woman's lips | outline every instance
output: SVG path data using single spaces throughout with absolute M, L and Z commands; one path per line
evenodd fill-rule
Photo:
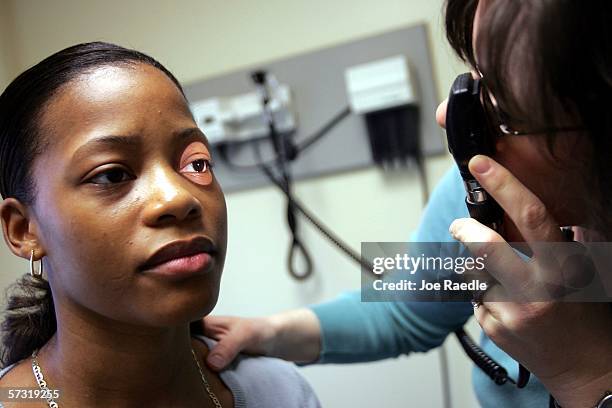
M 210 268 L 214 258 L 208 253 L 202 252 L 193 255 L 176 258 L 142 270 L 142 273 L 149 274 L 153 274 L 169 278 L 179 279 L 206 273 Z
M 209 238 L 202 236 L 197 236 L 189 240 L 182 240 L 170 242 L 154 252 L 147 261 L 141 264 L 138 269 L 143 273 L 154 274 L 171 278 L 179 279 L 207 272 L 211 267 L 216 253 L 216 249 L 213 243 Z

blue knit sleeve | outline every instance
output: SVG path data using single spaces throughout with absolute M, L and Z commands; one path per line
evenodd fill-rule
M 439 346 L 449 333 L 462 326 L 474 312 L 469 303 L 450 302 L 446 303 L 428 302 L 361 302 L 360 291 L 345 292 L 329 302 L 310 306 L 320 321 L 322 333 L 322 350 L 318 363 L 345 363 L 377 360 L 415 352 L 423 352 Z M 468 216 L 464 200 L 465 195 L 458 170 L 454 167 L 447 172 L 433 192 L 418 228 L 411 238 L 412 242 L 454 242 L 447 229 L 454 219 Z

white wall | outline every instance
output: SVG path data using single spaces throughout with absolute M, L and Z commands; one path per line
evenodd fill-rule
M 0 0 L 0 93 L 4 89 L 13 78 L 16 73 L 16 62 L 14 58 L 14 52 L 16 44 L 14 40 L 14 36 L 12 31 L 13 23 L 11 16 L 11 4 L 4 0 Z M 2 243 L 0 246 L 0 289 L 0 301 L 4 303 L 4 290 L 10 283 L 14 282 L 19 275 L 28 272 L 28 267 L 27 262 L 16 257 L 8 250 L 7 246 Z
M 77 42 L 105 40 L 136 48 L 154 56 L 174 72 L 181 81 L 188 82 L 415 23 L 429 23 L 435 73 L 440 99 L 445 95 L 453 78 L 461 69 L 445 42 L 442 27 L 441 2 L 428 0 L 319 0 L 212 1 L 116 0 L 97 1 L 59 0 L 7 0 L 12 7 L 12 51 L 16 58 L 15 69 L 19 71 L 57 50 Z M 304 239 L 314 255 L 317 276 L 305 283 L 296 283 L 289 278 L 285 269 L 288 234 L 284 222 L 282 196 L 270 187 L 228 195 L 230 243 L 220 302 L 215 312 L 248 315 L 266 314 L 327 299 L 341 291 L 359 286 L 359 270 L 303 222 Z M 389 178 L 375 168 L 352 173 L 319 178 L 298 183 L 295 193 L 356 250 L 362 241 L 404 241 L 417 224 L 421 211 L 421 192 L 415 172 L 396 174 Z M 438 355 L 433 353 L 377 363 L 336 367 L 310 367 L 303 370 L 326 407 L 442 407 Z M 470 386 L 468 361 L 450 339 L 450 358 L 454 407 L 476 406 Z M 429 160 L 427 165 L 432 186 L 451 164 L 447 156 Z M 10 271 L 16 270 L 12 258 L 0 252 L 0 264 Z
M 40 60 L 52 51 L 77 42 L 101 39 L 118 42 L 149 53 L 166 63 L 182 81 L 190 81 L 268 60 L 286 56 L 387 30 L 412 23 L 427 21 L 432 27 L 433 52 L 437 65 L 435 75 L 442 90 L 448 89 L 458 66 L 444 40 L 441 12 L 442 6 L 441 0 L 308 0 L 223 1 L 219 0 L 197 0 L 169 1 L 158 0 L 102 1 L 57 0 L 50 2 L 43 0 L 4 0 L 13 5 L 19 69 Z
M 13 44 L 12 43 L 12 25 L 10 15 L 10 10 L 9 3 L 3 0 L 0 0 L 0 90 L 3 90 L 11 79 L 14 72 L 14 61 L 12 57 Z

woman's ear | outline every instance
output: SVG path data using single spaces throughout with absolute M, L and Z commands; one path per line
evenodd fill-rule
M 38 260 L 46 255 L 41 243 L 38 234 L 38 229 L 35 221 L 28 210 L 28 208 L 15 198 L 7 198 L 0 203 L 0 216 L 2 224 L 2 229 L 5 241 L 14 254 L 25 259 L 29 259 L 32 250 L 34 250 Z

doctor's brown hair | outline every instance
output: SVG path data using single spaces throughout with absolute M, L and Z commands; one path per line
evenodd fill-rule
M 485 86 L 494 95 L 500 110 L 508 120 L 510 126 L 519 129 L 557 128 L 578 126 L 582 129 L 579 135 L 588 139 L 592 152 L 590 158 L 577 157 L 576 161 L 584 167 L 584 182 L 593 194 L 592 208 L 587 209 L 590 227 L 594 227 L 610 241 L 612 237 L 612 176 L 612 117 L 610 110 L 612 101 L 612 2 L 605 0 L 527 0 L 523 1 L 505 0 L 485 1 L 479 18 L 477 49 L 473 49 L 472 34 L 478 0 L 446 0 L 446 29 L 448 41 L 460 57 L 482 73 Z M 555 141 L 564 136 L 561 132 L 549 132 L 546 136 L 550 156 L 555 158 Z

